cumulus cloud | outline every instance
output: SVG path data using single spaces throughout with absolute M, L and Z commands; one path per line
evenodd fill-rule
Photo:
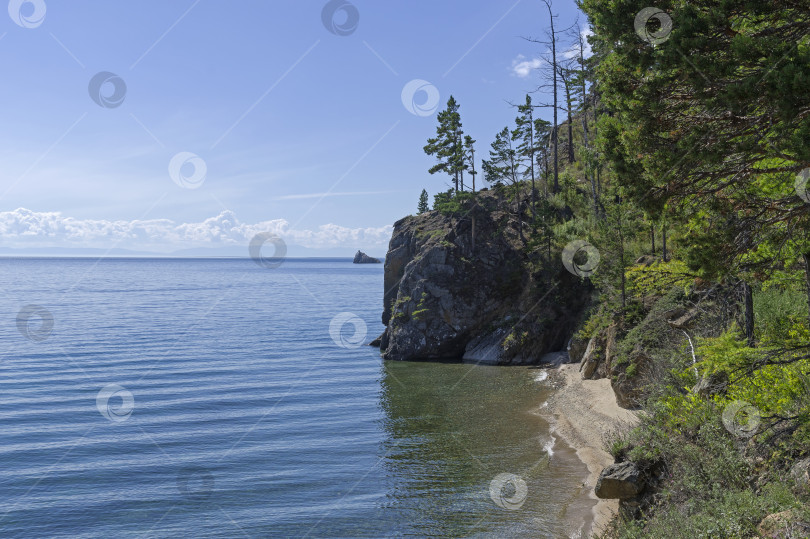
M 360 245 L 368 247 L 385 247 L 391 236 L 392 227 L 349 228 L 333 224 L 322 225 L 315 230 L 291 228 L 290 223 L 283 219 L 270 220 L 252 224 L 240 222 L 232 211 L 223 211 L 219 215 L 194 223 L 177 223 L 168 219 L 121 221 L 78 219 L 63 216 L 60 212 L 35 212 L 22 207 L 12 211 L 0 212 L 0 240 L 4 246 L 13 247 L 55 246 L 64 247 L 95 247 L 108 248 L 114 245 L 123 248 L 168 252 L 179 249 L 205 247 L 246 246 L 253 236 L 261 232 L 272 232 L 283 238 L 287 244 L 311 248 L 342 248 L 353 249 Z
M 512 62 L 512 73 L 520 78 L 527 78 L 534 70 L 538 69 L 543 65 L 544 61 L 542 58 L 527 59 L 524 55 L 518 55 Z

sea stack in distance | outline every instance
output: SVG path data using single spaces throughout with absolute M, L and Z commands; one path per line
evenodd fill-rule
M 358 264 L 377 264 L 382 262 L 379 259 L 371 257 L 359 250 L 358 250 L 353 260 L 353 263 Z

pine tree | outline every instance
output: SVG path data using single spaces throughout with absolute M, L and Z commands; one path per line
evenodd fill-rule
M 475 168 L 475 153 L 474 144 L 477 142 L 469 135 L 465 135 L 464 140 L 464 168 L 470 173 L 472 180 L 472 190 L 474 194 L 476 190 L 475 185 L 475 178 L 478 173 Z
M 518 169 L 517 152 L 513 145 L 513 137 L 508 127 L 504 127 L 504 129 L 496 135 L 495 141 L 491 144 L 490 159 L 482 162 L 485 180 L 490 183 L 494 184 L 496 188 L 503 185 L 508 185 L 512 187 L 515 198 L 515 214 L 518 220 L 520 238 L 525 241 L 523 234 L 522 207 L 522 197 L 520 191 L 520 183 Z
M 429 200 L 427 191 L 424 188 L 420 194 L 417 211 L 417 215 L 421 214 L 429 210 Z
M 540 118 L 535 118 L 534 123 L 535 141 L 536 145 L 535 152 L 535 163 L 543 172 L 544 198 L 548 198 L 549 176 L 551 171 L 550 164 L 551 146 L 552 128 L 551 123 Z
M 464 151 L 463 146 L 463 133 L 458 104 L 452 94 L 447 103 L 447 108 L 439 113 L 437 117 L 439 123 L 436 130 L 436 137 L 428 139 L 428 144 L 423 148 L 427 155 L 435 155 L 438 162 L 428 170 L 431 175 L 441 171 L 447 174 L 452 178 L 455 193 L 459 191 L 460 184 L 463 190 Z
M 535 156 L 537 148 L 535 129 L 534 109 L 530 95 L 526 95 L 525 104 L 517 106 L 519 115 L 515 120 L 516 127 L 512 134 L 513 140 L 518 143 L 516 150 L 519 161 L 524 168 L 523 176 L 531 180 L 531 209 L 533 217 L 536 213 L 536 191 Z

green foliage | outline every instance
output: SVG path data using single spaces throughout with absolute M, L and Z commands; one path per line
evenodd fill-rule
M 694 281 L 694 275 L 690 273 L 685 264 L 677 259 L 666 262 L 657 260 L 651 265 L 638 264 L 628 268 L 626 273 L 629 293 L 636 297 L 642 298 L 648 296 L 662 296 L 674 286 L 684 289 Z
M 770 287 L 754 293 L 754 305 L 756 333 L 760 341 L 764 343 L 789 342 L 810 342 L 810 334 L 807 327 L 807 297 L 804 290 L 801 290 L 797 287 Z
M 475 195 L 470 192 L 455 192 L 451 189 L 446 192 L 434 195 L 434 200 L 433 209 L 441 212 L 446 215 L 452 215 L 462 213 L 468 209 L 468 204 L 474 199 Z
M 733 539 L 758 537 L 757 526 L 762 519 L 769 514 L 790 509 L 801 510 L 801 502 L 791 493 L 786 483 L 777 482 L 769 484 L 758 494 L 746 489 L 714 489 L 709 499 L 696 499 L 676 505 L 662 506 L 655 518 L 645 521 L 628 522 L 621 531 L 609 536 L 624 539 Z
M 420 195 L 417 210 L 417 215 L 424 213 L 429 210 L 428 201 L 428 195 L 427 190 L 423 189 Z
M 427 293 L 423 292 L 417 305 L 415 309 L 412 314 L 412 318 L 417 321 L 421 319 L 421 315 L 422 316 L 430 310 L 426 308 L 425 304 L 427 297 Z

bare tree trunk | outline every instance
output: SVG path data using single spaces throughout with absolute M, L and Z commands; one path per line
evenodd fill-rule
M 667 232 L 665 223 L 662 222 L 662 258 L 664 262 L 668 262 L 667 239 Z
M 511 175 L 512 185 L 514 189 L 514 193 L 516 200 L 516 216 L 518 220 L 519 230 L 519 237 L 524 244 L 526 240 L 523 233 L 522 208 L 522 204 L 520 184 L 517 178 L 517 171 L 513 157 L 510 166 L 511 164 Z
M 534 119 L 532 110 L 530 108 L 530 122 L 529 127 L 531 136 L 530 137 L 530 147 L 529 156 L 531 168 L 531 212 L 533 220 L 533 226 L 535 226 L 536 218 L 536 198 L 535 175 L 535 140 Z
M 754 334 L 754 320 L 753 299 L 753 295 L 751 287 L 747 282 L 743 281 L 744 308 L 745 316 L 745 334 L 748 347 L 755 347 Z
M 569 163 L 573 164 L 575 160 L 574 150 L 573 133 L 572 110 L 573 105 L 572 102 L 570 82 L 568 77 L 567 77 L 563 67 L 560 67 L 560 76 L 563 83 L 566 96 L 567 119 L 568 143 L 568 157 Z
M 553 143 L 554 153 L 554 185 L 553 194 L 559 193 L 559 177 L 558 154 L 558 138 L 557 134 L 558 118 L 558 86 L 557 73 L 558 67 L 556 51 L 556 35 L 554 25 L 554 16 L 551 10 L 551 5 L 548 0 L 544 0 L 548 10 L 550 19 L 553 81 L 553 133 L 554 139 Z
M 621 279 L 621 289 L 622 311 L 621 315 L 622 317 L 622 321 L 624 321 L 626 309 L 626 287 L 625 264 L 625 254 L 623 233 L 621 217 L 621 208 L 619 208 L 618 228 L 619 240 L 620 267 Z
M 807 291 L 808 301 L 808 315 L 809 319 L 808 321 L 810 324 L 810 253 L 803 253 L 802 257 L 805 264 L 805 278 Z

